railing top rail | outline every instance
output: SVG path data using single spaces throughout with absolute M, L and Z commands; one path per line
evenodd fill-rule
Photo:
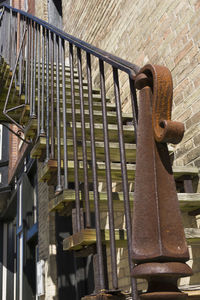
M 19 13 L 27 18 L 31 19 L 32 20 L 58 36 L 72 44 L 78 47 L 104 61 L 108 63 L 114 67 L 119 69 L 129 74 L 129 76 L 133 77 L 139 72 L 140 68 L 140 67 L 127 61 L 107 52 L 100 49 L 69 34 L 68 34 L 52 25 L 47 22 L 36 17 L 28 13 L 18 9 L 12 7 L 6 4 L 2 4 L 4 5 L 0 5 L 0 8 L 4 7 L 8 10 L 12 9 L 11 10 L 16 13 Z

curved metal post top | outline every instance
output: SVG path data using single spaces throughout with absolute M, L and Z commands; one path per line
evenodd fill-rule
M 140 296 L 141 299 L 185 299 L 186 295 L 180 292 L 177 287 L 177 278 L 184 276 L 190 276 L 192 273 L 191 268 L 184 263 L 189 259 L 188 251 L 177 198 L 176 187 L 169 155 L 166 142 L 177 143 L 181 141 L 184 133 L 184 127 L 182 123 L 171 121 L 172 97 L 172 90 L 173 92 L 171 73 L 168 69 L 162 66 L 147 65 L 141 69 L 135 80 L 135 85 L 140 91 L 137 145 L 136 168 L 135 195 L 133 222 L 133 236 L 132 241 L 133 260 L 136 264 L 133 270 L 132 275 L 137 278 L 145 278 L 148 282 L 148 291 Z

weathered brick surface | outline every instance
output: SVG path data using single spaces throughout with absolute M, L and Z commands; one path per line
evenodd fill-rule
M 200 72 L 199 61 L 200 57 L 199 48 L 199 13 L 200 7 L 198 1 L 190 1 L 185 0 L 181 1 L 154 1 L 116 1 L 96 0 L 88 1 L 71 0 L 63 1 L 64 31 L 65 31 L 98 47 L 141 66 L 149 62 L 156 64 L 162 64 L 168 67 L 172 73 L 174 84 L 174 97 L 173 118 L 184 122 L 186 128 L 186 132 L 193 126 L 198 124 L 200 120 L 200 111 L 199 84 Z M 195 164 L 195 157 L 192 155 L 187 155 L 192 149 L 185 150 L 185 137 L 182 143 L 177 148 L 183 147 L 184 150 L 182 155 L 177 155 L 177 164 L 181 165 L 186 164 Z M 127 96 L 126 89 L 127 85 L 123 79 L 121 83 L 124 83 L 122 97 L 122 101 L 125 101 L 124 110 L 130 110 L 130 102 Z M 194 141 L 196 132 L 192 130 L 190 134 L 190 139 Z M 114 86 L 110 83 L 110 90 Z
M 48 21 L 48 10 L 47 1 L 45 0 L 41 1 L 35 0 L 35 16 L 36 16 L 46 21 Z

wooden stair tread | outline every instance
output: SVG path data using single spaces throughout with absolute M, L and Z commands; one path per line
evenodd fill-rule
M 101 92 L 100 89 L 94 88 L 96 87 L 92 87 L 92 94 L 95 95 L 100 95 Z M 65 91 L 71 91 L 71 84 L 70 86 L 69 81 L 66 80 L 65 83 Z M 79 92 L 79 84 L 77 82 L 74 84 L 74 88 L 75 92 Z M 84 93 L 88 93 L 88 87 L 85 83 L 85 85 L 83 85 L 83 91 Z M 56 82 L 54 82 L 53 88 L 56 95 L 57 90 L 57 86 L 58 86 Z M 62 93 L 63 86 L 62 81 L 61 81 L 59 85 L 60 90 L 59 88 L 61 95 Z M 51 93 L 51 81 L 49 84 L 49 93 Z M 45 94 L 46 96 L 46 93 Z
M 29 120 L 30 116 L 30 105 L 26 105 L 20 117 L 20 123 L 26 124 Z M 102 111 L 102 106 L 100 102 L 94 102 L 93 100 L 93 109 L 96 111 Z M 114 104 L 107 102 L 106 106 L 106 110 L 109 111 L 114 111 L 116 110 L 116 106 Z M 76 109 L 80 109 L 80 102 L 79 100 L 75 100 L 75 107 Z M 69 108 L 71 108 L 71 99 L 67 99 L 66 103 L 66 107 Z M 88 101 L 84 101 L 84 108 L 88 109 L 89 104 Z M 54 107 L 56 111 L 56 102 L 54 102 Z M 62 106 L 62 101 L 60 102 L 61 108 Z M 2 110 L 3 108 L 4 107 L 2 103 Z M 0 107 L 1 109 L 1 105 L 0 103 Z M 62 108 L 61 110 L 62 113 Z
M 107 111 L 107 119 L 109 123 L 116 123 L 117 121 L 117 116 L 115 111 Z M 94 122 L 98 122 L 96 123 L 102 122 L 102 117 L 103 119 L 102 112 L 99 110 L 93 110 L 93 114 Z M 133 120 L 133 117 L 131 113 L 122 113 L 122 119 L 123 123 L 130 122 Z M 66 112 L 68 122 L 70 122 L 72 119 L 72 109 L 67 107 Z M 75 110 L 76 118 L 77 122 L 81 120 L 81 110 L 76 108 Z M 90 118 L 90 113 L 88 109 L 85 109 L 84 111 L 85 121 L 88 122 L 89 122 Z M 60 115 L 62 119 L 63 111 L 62 107 L 61 106 L 60 109 Z M 54 122 L 56 122 L 56 109 L 55 111 L 54 118 Z
M 49 160 L 44 166 L 39 175 L 39 179 L 43 181 L 47 181 L 50 185 L 53 175 L 56 173 L 57 169 L 57 161 L 55 160 Z M 184 175 L 196 176 L 198 173 L 198 168 L 189 166 L 187 167 L 173 167 L 174 177 L 178 178 Z M 122 182 L 121 165 L 120 163 L 111 163 L 111 174 L 113 182 Z M 105 182 L 106 180 L 105 167 L 105 163 L 103 162 L 97 162 L 97 171 L 98 177 L 100 182 Z M 127 164 L 127 173 L 128 181 L 130 182 L 134 182 L 135 172 L 136 167 L 135 164 Z M 74 180 L 74 161 L 69 160 L 68 163 L 68 180 L 71 182 L 75 181 Z M 81 160 L 79 163 L 79 180 L 83 182 L 83 163 Z M 88 163 L 88 179 L 91 183 L 92 181 L 92 170 L 91 163 Z M 63 170 L 63 161 L 61 161 L 61 167 Z
M 93 244 L 96 242 L 96 229 L 84 229 L 79 232 L 64 239 L 63 242 L 63 250 L 79 250 L 86 246 Z M 127 238 L 126 236 L 126 232 L 125 230 L 115 229 L 115 234 L 116 246 L 119 247 L 125 247 Z M 109 234 L 109 230 L 105 229 L 106 230 L 101 230 L 102 236 L 102 242 L 105 243 L 109 243 L 110 239 Z
M 75 191 L 73 190 L 64 190 L 62 194 L 59 195 L 52 199 L 49 203 L 49 211 L 61 211 L 68 205 L 75 202 Z M 178 197 L 180 208 L 182 211 L 189 212 L 197 209 L 200 208 L 200 193 L 177 193 Z M 124 209 L 123 192 L 112 192 L 112 198 L 115 212 L 116 211 L 123 211 Z M 102 211 L 106 211 L 108 210 L 107 199 L 107 193 L 105 192 L 99 192 L 99 202 L 100 210 Z M 94 196 L 93 191 L 89 192 L 90 209 L 94 212 Z M 134 192 L 129 192 L 129 196 L 131 205 L 133 204 L 134 200 Z M 82 196 L 82 193 L 80 191 L 80 201 L 82 201 L 84 208 L 84 200 Z
M 126 142 L 133 143 L 135 139 L 134 130 L 134 129 L 133 125 L 123 125 L 124 141 Z M 36 134 L 37 128 L 37 119 L 30 119 L 30 120 L 25 129 L 25 135 L 28 139 L 28 137 L 34 138 Z M 113 124 L 108 124 L 109 136 L 110 141 L 118 141 L 118 129 L 117 125 Z M 97 123 L 94 124 L 95 132 L 95 136 L 96 140 L 100 141 L 104 141 L 103 128 L 103 124 Z M 67 125 L 67 134 L 70 139 L 72 136 L 72 122 L 68 122 Z M 89 123 L 85 123 L 86 133 L 86 139 L 90 140 L 90 125 Z M 77 131 L 77 137 L 79 138 L 82 136 L 81 131 L 81 123 L 77 121 L 76 125 Z M 62 124 L 61 122 L 61 136 L 62 134 Z
M 83 229 L 83 230 L 68 237 L 63 240 L 63 250 L 79 250 L 85 247 L 93 244 L 96 243 L 96 229 Z M 115 229 L 115 235 L 116 247 L 127 247 L 127 237 L 126 230 L 120 229 Z M 200 240 L 200 229 L 196 228 L 186 228 L 184 229 L 186 238 L 189 243 L 194 241 L 199 242 Z M 102 242 L 104 243 L 109 245 L 110 239 L 109 229 L 103 229 L 101 230 Z
M 44 152 L 46 148 L 46 138 L 44 137 L 40 137 L 37 142 L 34 146 L 31 152 L 31 157 L 33 158 L 37 158 L 41 157 Z M 109 144 L 110 152 L 110 160 L 112 161 L 119 162 L 120 160 L 120 154 L 119 143 L 114 142 L 110 142 Z M 126 143 L 125 146 L 126 154 L 126 158 L 128 162 L 135 162 L 136 158 L 136 145 L 134 144 L 130 144 Z M 96 157 L 98 161 L 105 161 L 105 155 L 104 151 L 105 147 L 104 146 L 104 142 L 96 141 L 95 144 L 96 153 Z M 73 140 L 71 139 L 67 139 L 67 145 L 68 159 L 73 159 L 74 155 L 73 148 L 74 150 L 73 144 Z M 90 141 L 86 141 L 87 151 L 87 156 L 88 160 L 91 160 L 91 143 Z M 78 159 L 81 160 L 82 158 L 82 141 L 78 141 L 77 145 L 78 147 Z M 64 152 L 63 148 L 63 144 L 64 142 L 62 137 L 61 140 L 61 156 L 63 159 L 63 152 Z M 55 146 L 57 147 L 57 138 L 55 140 Z M 57 155 L 57 148 L 56 148 L 55 149 Z M 51 138 L 50 140 L 50 145 L 51 143 Z
M 183 292 L 188 294 L 189 298 L 190 299 L 199 300 L 200 298 L 200 285 L 189 285 L 185 286 L 179 286 L 179 289 Z

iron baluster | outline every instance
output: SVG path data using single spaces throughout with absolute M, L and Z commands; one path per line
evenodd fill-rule
M 49 32 L 50 31 L 46 30 L 46 163 L 49 160 L 50 156 L 50 149 L 49 130 L 49 95 Z
M 22 54 L 20 55 L 19 64 L 19 74 L 18 78 L 19 88 L 19 95 L 21 95 L 22 89 L 22 68 L 23 52 L 23 48 L 22 50 Z M 21 43 L 23 34 L 24 25 L 22 16 L 19 13 L 19 26 L 20 30 L 19 39 L 19 43 Z M 19 49 L 18 50 L 19 52 Z
M 60 76 L 60 64 L 59 45 L 59 38 L 57 35 L 56 40 L 56 96 L 56 104 L 57 102 L 56 111 L 56 116 L 57 124 L 56 122 L 57 130 L 57 179 L 56 194 L 57 194 L 61 193 L 63 189 L 61 183 L 61 147 L 60 128 Z
M 34 67 L 33 72 L 33 94 L 32 98 L 33 96 L 32 103 L 33 101 L 32 108 L 32 116 L 30 117 L 35 118 L 36 118 L 36 106 L 35 99 L 36 91 L 35 93 L 36 85 L 36 67 L 37 51 L 37 44 L 38 42 L 37 37 L 37 33 L 38 27 L 37 23 L 34 23 L 35 27 L 34 25 L 34 48 L 33 65 L 33 69 Z
M 31 69 L 31 20 L 28 19 L 27 21 L 28 31 L 28 43 L 27 48 L 28 48 L 27 65 L 28 69 L 27 80 L 28 84 L 27 82 L 27 104 L 31 105 L 30 104 L 30 92 L 31 94 L 30 85 Z
M 60 42 L 61 55 L 62 73 L 62 92 L 63 110 L 63 144 L 64 162 L 64 189 L 67 189 L 68 187 L 68 170 L 67 172 L 68 166 L 67 147 L 67 124 L 66 107 L 66 103 L 65 80 L 65 42 L 64 40 L 60 38 L 59 40 Z
M 138 116 L 138 112 L 137 97 L 135 88 L 134 84 L 134 80 L 130 77 L 129 78 L 129 82 L 131 97 L 131 101 L 133 116 L 134 131 L 135 135 L 135 140 L 137 144 L 137 128 Z
M 27 31 L 26 46 L 25 50 L 26 52 L 25 57 L 26 55 L 26 59 L 25 74 L 25 104 L 28 104 L 28 51 L 29 51 L 28 47 L 29 31 L 28 22 L 27 18 L 25 19 L 26 23 Z
M 33 31 L 33 23 L 31 20 L 30 25 L 30 118 L 32 118 L 33 104 L 33 72 L 34 67 L 33 63 L 34 55 L 34 48 Z
M 110 152 L 109 143 L 108 124 L 106 106 L 106 92 L 105 83 L 104 64 L 102 60 L 99 60 L 100 80 L 101 97 L 102 107 L 103 124 L 104 140 L 104 152 L 105 158 L 106 176 L 106 180 L 107 196 L 108 200 L 109 222 L 110 244 L 111 260 L 112 274 L 112 278 L 113 288 L 116 289 L 118 288 L 117 267 L 116 250 L 115 234 L 114 215 L 113 205 L 112 194 L 112 182 L 111 173 Z
M 54 159 L 55 157 L 55 137 L 54 120 L 54 56 L 55 50 L 54 52 L 55 47 L 54 38 L 55 36 L 52 32 L 51 34 L 51 54 L 50 52 L 51 58 L 51 159 Z
M 37 85 L 38 92 L 37 95 L 38 99 L 37 108 L 37 135 L 39 138 L 41 131 L 41 100 L 40 96 L 41 94 L 40 89 L 41 85 L 40 78 L 40 69 L 41 63 L 40 59 L 41 51 L 40 47 L 41 43 L 41 28 L 39 24 L 38 26 L 38 47 L 37 64 L 38 62 L 37 71 L 38 78 Z
M 44 96 L 45 80 L 45 29 L 46 28 L 42 27 L 42 90 L 41 94 L 42 92 L 41 99 L 41 124 L 40 135 L 45 135 L 44 124 Z
M 77 57 L 79 84 L 80 107 L 81 122 L 82 142 L 82 148 L 83 162 L 84 182 L 84 196 L 86 207 L 86 227 L 91 227 L 91 222 L 90 215 L 88 207 L 89 207 L 89 188 L 88 179 L 87 153 L 86 138 L 85 129 L 85 125 L 84 106 L 84 99 L 83 90 L 82 71 L 82 62 L 81 51 L 78 47 L 77 49 Z
M 77 141 L 76 122 L 75 102 L 75 96 L 74 77 L 74 64 L 73 49 L 73 45 L 69 43 L 69 52 L 70 70 L 70 74 L 71 92 L 71 96 L 72 116 L 72 132 L 73 140 L 74 168 L 74 173 L 75 193 L 76 213 L 76 225 L 77 231 L 81 231 L 81 225 L 80 218 L 81 220 L 80 205 L 79 186 L 79 175 L 78 171 L 79 167 L 78 162 L 78 156 Z
M 125 219 L 126 225 L 127 236 L 128 246 L 128 259 L 129 263 L 130 271 L 131 272 L 134 266 L 132 259 L 132 239 L 131 220 L 130 203 L 128 185 L 127 167 L 126 162 L 126 158 L 123 133 L 122 113 L 121 109 L 120 92 L 119 82 L 118 71 L 115 67 L 113 69 L 114 89 L 116 105 L 117 113 L 118 137 L 119 136 L 120 157 L 121 165 L 122 177 L 122 181 L 124 200 Z M 132 292 L 131 290 L 132 297 L 134 300 L 138 298 L 137 294 L 137 290 L 136 281 L 134 278 L 131 278 L 131 284 Z

